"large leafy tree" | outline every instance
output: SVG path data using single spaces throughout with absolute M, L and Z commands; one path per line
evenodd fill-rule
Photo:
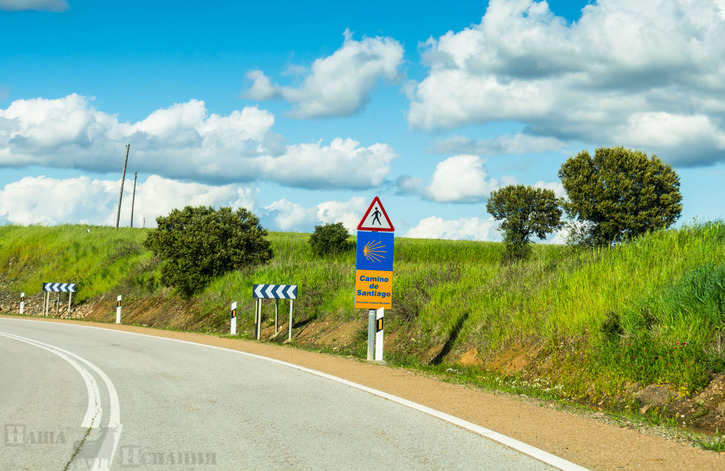
M 308 241 L 314 253 L 319 256 L 331 255 L 350 250 L 355 246 L 349 239 L 350 235 L 342 223 L 330 223 L 323 225 L 316 226 Z
M 562 211 L 560 207 L 561 201 L 552 190 L 520 185 L 512 185 L 500 189 L 491 193 L 486 206 L 487 211 L 497 220 L 501 220 L 500 229 L 504 234 L 505 254 L 507 259 L 513 260 L 526 258 L 530 252 L 530 244 L 532 235 L 544 240 L 548 234 L 561 227 L 561 221 Z
M 182 295 L 188 298 L 199 292 L 214 278 L 230 271 L 248 266 L 264 263 L 271 259 L 273 254 L 266 230 L 262 228 L 256 216 L 242 207 L 235 211 L 227 207 L 216 210 L 210 207 L 194 207 L 188 206 L 181 210 L 175 209 L 167 216 L 161 216 L 157 218 L 158 227 L 149 233 L 143 244 L 162 259 L 161 270 L 161 280 L 165 285 L 176 287 Z
M 617 147 L 596 149 L 594 158 L 585 150 L 566 161 L 558 172 L 569 200 L 563 205 L 569 216 L 580 223 L 576 242 L 594 245 L 605 245 L 624 241 L 651 231 L 668 227 L 678 219 L 682 210 L 679 177 L 670 165 L 663 163 L 656 155 L 648 156 L 643 152 Z

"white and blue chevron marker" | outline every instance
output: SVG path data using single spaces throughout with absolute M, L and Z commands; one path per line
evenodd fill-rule
M 43 283 L 43 292 L 68 292 L 70 293 L 75 292 L 76 284 L 74 283 Z
M 255 284 L 253 287 L 253 297 L 260 299 L 297 299 L 297 285 L 286 285 L 264 284 Z

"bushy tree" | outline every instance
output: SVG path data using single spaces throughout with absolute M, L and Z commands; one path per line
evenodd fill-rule
M 348 240 L 350 235 L 342 223 L 329 223 L 321 226 L 316 226 L 309 239 L 309 243 L 314 253 L 319 256 L 335 254 L 353 249 L 353 243 Z
M 162 259 L 161 270 L 161 282 L 167 286 L 176 287 L 183 296 L 188 298 L 199 292 L 214 278 L 232 270 L 267 262 L 272 258 L 273 254 L 266 230 L 262 228 L 257 217 L 242 207 L 235 211 L 227 207 L 216 210 L 210 207 L 194 207 L 188 206 L 181 210 L 175 209 L 167 216 L 161 216 L 157 218 L 158 227 L 150 232 L 143 244 Z
M 552 190 L 520 185 L 511 185 L 491 193 L 486 206 L 487 211 L 497 220 L 501 220 L 500 229 L 504 234 L 505 258 L 511 260 L 524 259 L 530 254 L 530 238 L 534 235 L 543 240 L 548 234 L 561 227 L 561 221 L 562 211 L 560 207 L 561 201 Z
M 586 150 L 567 160 L 560 169 L 559 176 L 569 198 L 564 207 L 570 217 L 577 223 L 578 230 L 574 242 L 595 245 L 606 245 L 619 242 L 659 229 L 669 227 L 679 218 L 682 209 L 679 177 L 669 164 L 665 164 L 655 155 L 650 157 L 643 152 L 618 147 L 597 149 L 593 158 Z

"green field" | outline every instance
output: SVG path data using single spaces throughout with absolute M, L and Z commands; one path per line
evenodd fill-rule
M 634 385 L 666 384 L 684 398 L 704 389 L 715 373 L 725 371 L 725 222 L 712 222 L 657 232 L 626 244 L 602 249 L 576 249 L 566 246 L 535 245 L 531 258 L 524 263 L 501 265 L 502 246 L 497 243 L 396 238 L 393 307 L 386 315 L 387 358 L 391 363 L 425 368 L 454 368 L 467 378 L 484 383 L 528 384 L 551 396 L 624 406 Z M 77 303 L 96 303 L 104 293 L 124 293 L 124 299 L 180 304 L 180 298 L 159 284 L 158 262 L 141 244 L 149 230 L 83 226 L 29 227 L 0 226 L 0 284 L 5 298 L 15 298 L 20 291 L 39 297 L 42 281 L 77 282 Z M 271 264 L 228 274 L 214 281 L 177 316 L 193 317 L 196 331 L 227 333 L 229 303 L 240 301 L 240 312 L 252 312 L 251 286 L 256 283 L 296 284 L 300 286 L 295 311 L 298 322 L 360 323 L 357 338 L 335 349 L 339 353 L 365 357 L 365 313 L 353 308 L 354 252 L 323 259 L 314 257 L 307 243 L 308 234 L 270 233 L 275 256 Z M 251 337 L 253 330 L 251 316 L 242 316 L 240 327 L 243 336 Z

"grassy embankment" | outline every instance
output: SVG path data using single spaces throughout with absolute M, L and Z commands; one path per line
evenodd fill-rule
M 527 385 L 551 396 L 580 399 L 620 406 L 628 402 L 633 385 L 668 384 L 684 397 L 705 388 L 714 373 L 725 371 L 725 223 L 715 222 L 655 233 L 630 243 L 607 249 L 577 251 L 568 247 L 536 245 L 530 261 L 506 266 L 500 265 L 501 245 L 494 243 L 396 239 L 393 309 L 386 314 L 387 359 L 393 363 L 421 367 L 453 368 L 473 380 Z M 22 291 L 39 296 L 42 281 L 65 281 L 78 283 L 77 302 L 92 303 L 105 293 L 123 293 L 132 312 L 135 302 L 152 299 L 157 304 L 181 302 L 172 292 L 158 284 L 158 263 L 141 244 L 148 230 L 92 227 L 88 233 L 86 226 L 24 227 L 0 226 L 0 285 L 7 299 Z M 319 321 L 340 325 L 358 320 L 354 338 L 336 345 L 336 352 L 365 357 L 366 313 L 353 309 L 354 252 L 322 260 L 311 255 L 305 234 L 271 233 L 275 257 L 269 265 L 235 272 L 218 279 L 176 316 L 193 317 L 193 322 L 164 322 L 167 326 L 192 325 L 199 331 L 226 333 L 230 301 L 240 301 L 240 329 L 244 337 L 253 334 L 251 290 L 254 283 L 299 284 L 299 298 L 295 305 L 297 326 Z

